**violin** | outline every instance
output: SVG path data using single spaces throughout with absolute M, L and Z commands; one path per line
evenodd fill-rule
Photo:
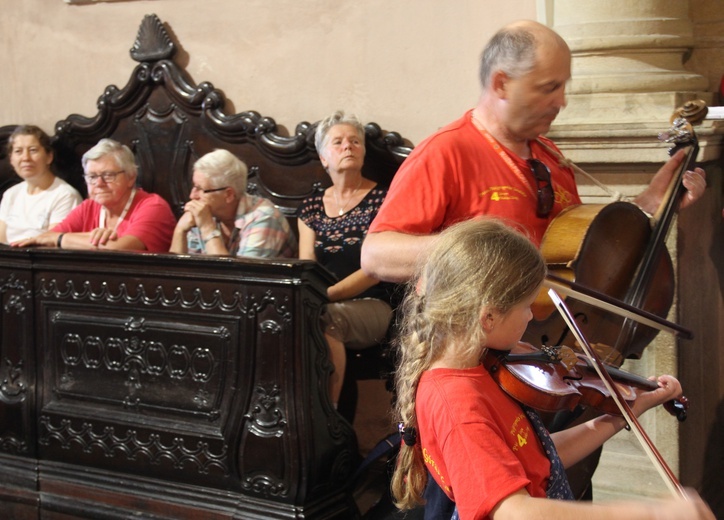
M 561 297 L 552 287 L 548 293 L 555 306 L 573 334 L 582 350 L 615 402 L 627 424 L 627 426 L 635 435 L 660 474 L 663 480 L 668 486 L 673 496 L 687 500 L 689 499 L 676 476 L 658 451 L 650 438 L 642 427 L 608 370 L 598 354 L 585 337 L 577 324 L 574 316 Z
M 509 395 L 516 400 L 539 411 L 552 412 L 572 410 L 578 406 L 590 407 L 607 414 L 622 415 L 614 399 L 586 356 L 566 346 L 551 347 L 545 346 L 539 349 L 528 343 L 520 342 L 510 352 L 489 350 L 483 360 L 484 365 L 498 385 Z M 642 393 L 658 388 L 657 383 L 615 367 L 605 366 L 627 404 L 631 407 Z M 689 403 L 684 397 L 664 403 L 665 409 L 680 421 L 685 420 Z

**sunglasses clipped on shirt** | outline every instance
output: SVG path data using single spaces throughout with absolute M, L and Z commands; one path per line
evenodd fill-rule
M 527 162 L 535 178 L 537 187 L 537 204 L 536 215 L 540 218 L 547 218 L 551 213 L 554 203 L 554 192 L 552 186 L 550 169 L 544 163 L 537 159 L 528 159 Z

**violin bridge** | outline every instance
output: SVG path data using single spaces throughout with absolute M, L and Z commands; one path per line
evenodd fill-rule
M 543 350 L 547 349 L 551 349 L 551 353 L 546 352 L 545 354 L 554 356 L 552 360 L 561 364 L 569 371 L 573 369 L 578 364 L 578 357 L 574 350 L 566 346 L 559 346 L 557 347 L 543 347 Z

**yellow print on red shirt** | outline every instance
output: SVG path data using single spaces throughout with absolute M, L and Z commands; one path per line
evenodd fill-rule
M 520 413 L 515 419 L 509 431 L 509 433 L 513 440 L 511 447 L 512 451 L 516 452 L 522 449 L 528 444 L 528 440 L 531 434 L 531 429 L 527 421 L 524 420 L 524 414 Z
M 482 199 L 486 197 L 493 201 L 518 200 L 527 197 L 527 194 L 523 191 L 517 188 L 510 186 L 492 186 L 479 194 Z
M 441 487 L 446 491 L 451 491 L 450 486 L 445 482 L 445 478 L 440 471 L 437 464 L 424 447 L 422 451 L 423 455 L 425 464 L 432 470 L 434 470 L 435 474 L 439 476 L 439 482 L 441 483 Z
M 556 186 L 554 192 L 554 201 L 562 207 L 564 208 L 570 205 L 573 198 L 572 194 L 570 192 L 559 186 Z

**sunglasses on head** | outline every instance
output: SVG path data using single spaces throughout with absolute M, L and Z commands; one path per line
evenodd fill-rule
M 527 162 L 535 178 L 537 187 L 537 206 L 536 215 L 540 218 L 547 218 L 552 210 L 554 202 L 554 194 L 551 182 L 551 176 L 549 168 L 542 162 L 536 159 L 528 159 Z

